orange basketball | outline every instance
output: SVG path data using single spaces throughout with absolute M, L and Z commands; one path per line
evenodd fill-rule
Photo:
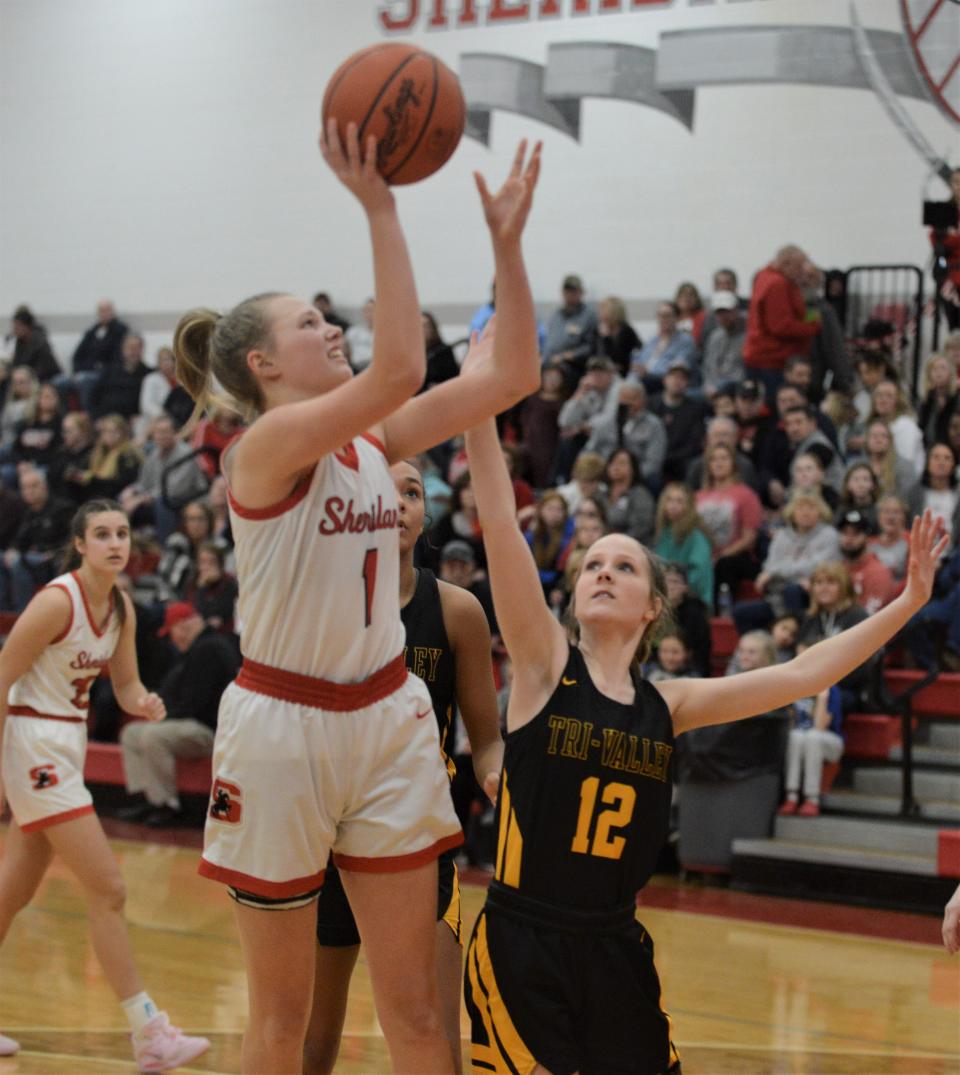
M 322 107 L 324 130 L 329 117 L 336 117 L 342 138 L 349 121 L 357 122 L 361 147 L 370 134 L 378 139 L 377 168 L 389 184 L 399 185 L 413 183 L 433 174 L 450 158 L 463 134 L 466 112 L 462 91 L 456 75 L 434 56 L 414 46 L 393 42 L 375 45 L 359 51 L 347 59 L 332 76 L 325 91 Z

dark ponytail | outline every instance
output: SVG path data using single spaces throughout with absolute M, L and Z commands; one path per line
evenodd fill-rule
M 62 553 L 60 567 L 61 573 L 67 573 L 75 570 L 82 565 L 82 557 L 76 547 L 76 541 L 84 539 L 90 517 L 96 514 L 107 512 L 117 512 L 127 517 L 119 502 L 106 498 L 88 500 L 77 510 L 71 520 L 69 537 Z M 111 598 L 120 623 L 123 625 L 126 621 L 127 611 L 123 596 L 118 586 L 114 585 L 111 591 Z

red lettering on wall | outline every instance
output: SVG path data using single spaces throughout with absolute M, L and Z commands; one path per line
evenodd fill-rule
M 477 11 L 476 0 L 461 0 L 461 9 L 458 21 L 458 26 L 469 26 L 478 24 L 478 15 Z
M 433 7 L 433 12 L 428 22 L 428 27 L 433 28 L 447 28 L 448 24 L 445 0 L 434 0 Z
M 387 32 L 398 32 L 410 30 L 418 18 L 419 12 L 419 0 L 406 0 L 407 12 L 405 16 L 397 16 L 393 13 L 393 5 L 389 0 L 385 0 L 379 13 L 380 23 Z M 441 0 L 437 0 L 438 6 Z
M 541 0 L 540 9 L 539 14 L 541 18 L 554 16 L 559 16 L 561 13 L 559 0 Z
M 601 0 L 600 7 L 600 11 L 620 11 L 622 8 L 622 0 Z
M 522 19 L 521 20 L 529 19 L 530 13 L 529 0 L 492 0 L 488 13 L 488 22 Z

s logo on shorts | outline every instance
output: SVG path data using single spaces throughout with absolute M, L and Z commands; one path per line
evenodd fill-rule
M 214 820 L 226 823 L 235 824 L 240 822 L 242 814 L 242 791 L 239 786 L 223 780 L 218 777 L 215 781 L 211 793 L 211 800 L 209 810 L 209 817 Z
M 50 764 L 45 764 L 33 768 L 29 770 L 29 775 L 32 782 L 32 788 L 39 791 L 58 785 L 59 781 L 54 765 Z

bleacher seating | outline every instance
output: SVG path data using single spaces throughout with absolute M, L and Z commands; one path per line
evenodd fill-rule
M 95 742 L 89 742 L 84 772 L 85 782 L 92 784 L 102 784 L 120 786 L 125 784 L 121 749 L 119 744 Z M 181 759 L 177 760 L 177 785 L 179 793 L 208 796 L 212 781 L 211 758 L 187 760 Z

